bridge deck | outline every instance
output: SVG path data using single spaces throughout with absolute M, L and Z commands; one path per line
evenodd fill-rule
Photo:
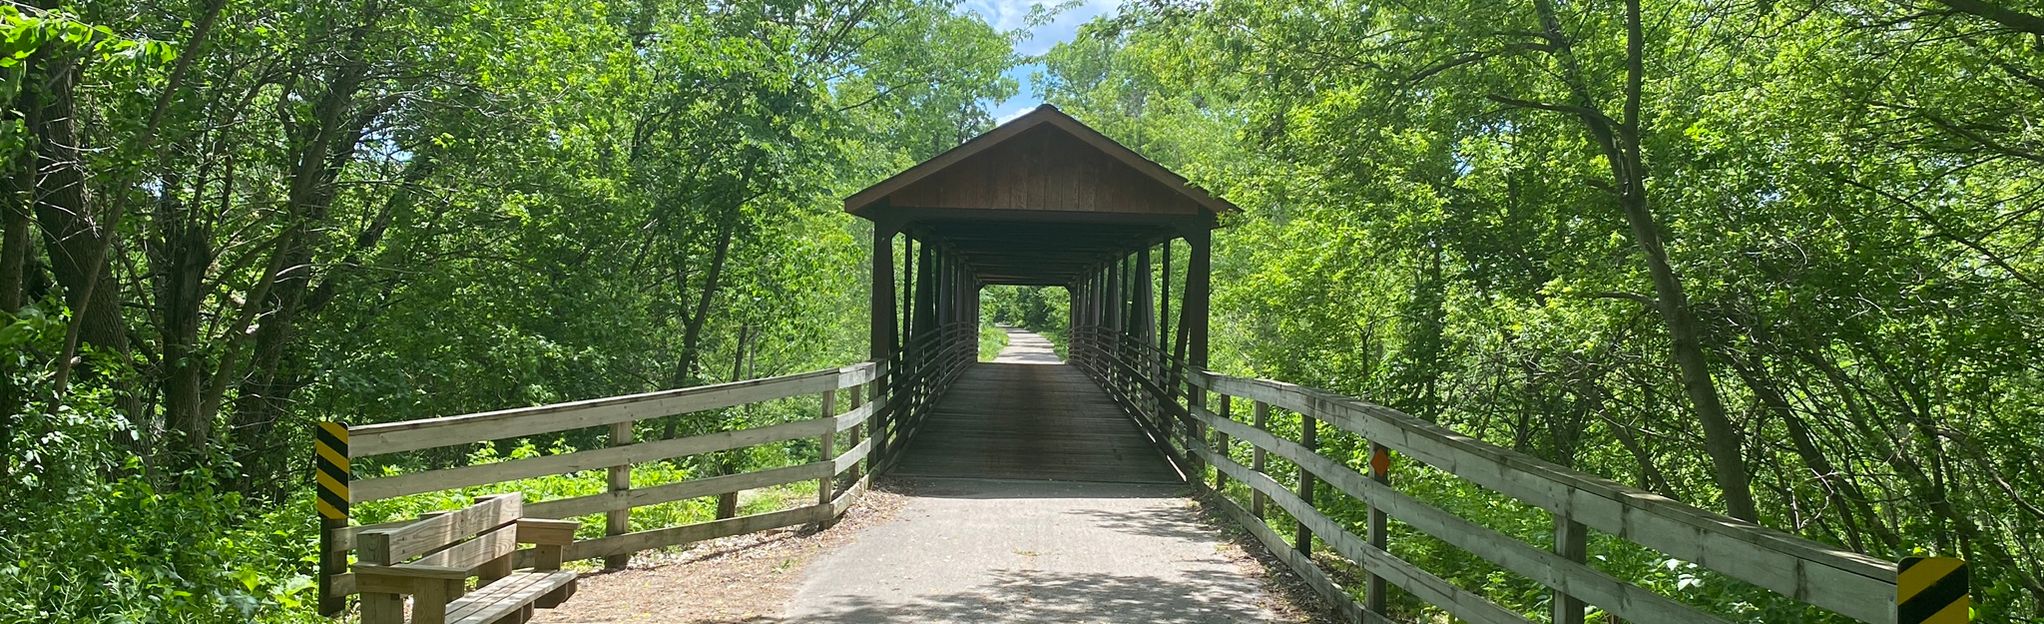
M 1047 341 L 1033 333 L 1010 330 L 1010 347 L 996 361 L 977 363 L 964 372 L 929 415 L 923 431 L 917 433 L 891 473 L 900 476 L 1148 483 L 1181 483 L 1180 477 L 1143 433 L 1098 386 L 1077 369 L 1058 360 Z
M 1195 511 L 1176 472 L 1104 392 L 1081 373 L 1055 358 L 1047 341 L 1033 333 L 1009 329 L 1010 346 L 996 362 L 975 364 L 951 387 L 890 474 L 905 502 L 894 520 L 865 530 L 854 542 L 817 560 L 785 610 L 785 621 L 842 624 L 991 622 L 1004 624 L 1105 623 L 1150 624 L 1214 624 L 1279 621 L 1259 574 L 1242 573 L 1252 561 Z

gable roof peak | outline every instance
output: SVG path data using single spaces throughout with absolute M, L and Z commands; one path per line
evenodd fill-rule
M 1067 134 L 1096 151 L 1162 185 L 1212 215 L 1240 210 L 1232 204 L 1189 184 L 1186 179 L 1109 138 L 1047 102 L 1024 114 L 923 162 L 896 174 L 845 199 L 844 208 L 848 212 L 872 219 L 871 209 L 895 193 L 1041 126 L 1048 125 Z

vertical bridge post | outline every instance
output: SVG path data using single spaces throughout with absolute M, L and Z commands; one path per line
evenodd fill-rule
M 847 389 L 850 407 L 855 410 L 865 405 L 863 398 L 863 385 L 854 385 Z M 858 423 L 851 428 L 848 442 L 852 448 L 857 448 L 863 440 L 863 430 L 869 425 L 866 423 Z M 855 461 L 848 467 L 850 483 L 857 484 L 863 478 L 862 463 Z M 869 413 L 868 424 L 871 417 Z
M 834 463 L 836 458 L 835 443 L 838 433 L 834 418 L 836 414 L 836 398 L 837 390 L 834 383 L 833 388 L 822 393 L 821 398 L 820 418 L 826 421 L 825 432 L 819 436 L 819 449 L 820 461 L 828 464 L 818 482 L 818 505 L 828 509 L 834 499 L 836 474 Z M 821 528 L 830 528 L 837 522 L 837 516 L 833 513 L 826 513 L 820 523 Z
M 1258 400 L 1253 402 L 1253 427 L 1259 431 L 1268 432 L 1269 405 L 1263 401 Z M 1265 509 L 1267 496 L 1262 490 L 1252 488 L 1251 507 L 1252 515 L 1259 521 L 1266 517 Z M 1252 458 L 1252 470 L 1257 473 L 1265 473 L 1267 460 L 1265 447 L 1258 445 L 1253 445 Z
M 1311 415 L 1301 412 L 1300 417 L 1302 430 L 1301 437 L 1301 444 L 1309 452 L 1318 452 L 1318 420 Z M 1310 508 L 1315 502 L 1315 486 L 1316 478 L 1304 464 L 1300 463 L 1298 467 L 1298 495 Z M 1302 554 L 1311 555 L 1313 534 L 1303 519 L 1297 519 L 1296 524 L 1295 549 Z
M 1585 525 L 1577 522 L 1568 513 L 1553 513 L 1553 553 L 1573 562 L 1582 563 L 1586 561 L 1587 553 L 1586 545 L 1587 533 Z M 1586 606 L 1584 602 L 1560 590 L 1551 590 L 1552 624 L 1585 624 Z
M 1220 457 L 1232 459 L 1230 452 L 1233 444 L 1227 433 L 1221 430 L 1215 430 L 1213 434 L 1215 451 Z M 1226 394 L 1220 394 L 1218 398 L 1219 404 L 1218 418 L 1232 421 L 1231 396 Z M 1215 472 L 1214 491 L 1226 495 L 1226 472 L 1217 468 Z M 1198 388 L 1194 388 L 1188 393 L 1189 397 L 1191 392 L 1197 392 Z
M 1380 507 L 1371 505 L 1368 512 L 1366 538 L 1370 546 L 1382 552 L 1388 552 L 1388 514 Z M 1370 612 L 1381 614 L 1386 610 L 1388 602 L 1386 583 L 1384 578 L 1371 571 L 1367 576 L 1366 601 L 1365 609 Z M 1390 452 L 1389 448 L 1373 440 L 1371 444 L 1370 474 L 1373 482 L 1389 485 Z

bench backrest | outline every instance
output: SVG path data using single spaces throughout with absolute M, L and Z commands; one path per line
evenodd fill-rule
M 384 565 L 423 565 L 471 569 L 512 554 L 517 548 L 518 520 L 522 514 L 522 495 L 517 492 L 482 499 L 475 504 L 458 510 L 426 516 L 418 521 L 396 527 L 366 530 L 357 537 L 357 556 L 360 563 Z

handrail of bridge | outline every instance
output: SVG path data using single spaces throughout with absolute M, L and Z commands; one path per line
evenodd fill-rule
M 882 361 L 778 377 L 461 415 L 347 427 L 326 423 L 341 434 L 337 476 L 322 473 L 322 493 L 352 504 L 594 470 L 607 471 L 607 492 L 527 503 L 524 513 L 537 519 L 604 515 L 605 536 L 576 542 L 565 551 L 566 560 L 600 558 L 617 567 L 632 553 L 734 535 L 810 523 L 832 524 L 865 489 L 871 474 L 889 465 L 919 428 L 938 398 L 977 356 L 977 324 L 956 323 L 919 332 Z M 591 428 L 606 428 L 608 447 L 354 480 L 348 469 L 368 458 Z M 631 509 L 687 499 L 717 496 L 811 480 L 818 481 L 818 501 L 794 509 L 632 531 Z M 632 485 L 633 465 L 804 439 L 816 439 L 816 459 L 802 464 L 644 486 Z M 804 397 L 819 396 L 820 413 L 812 419 L 663 440 L 635 440 L 634 425 L 645 420 Z M 356 593 L 354 579 L 346 570 L 358 532 L 399 523 L 348 526 L 345 504 L 323 524 L 319 571 L 322 614 L 338 614 L 342 598 Z M 839 393 L 848 393 L 849 411 L 837 411 Z M 321 453 L 336 452 L 323 443 Z
M 977 356 L 979 337 L 976 323 L 953 323 L 920 331 L 885 360 L 735 383 L 435 417 L 352 428 L 327 423 L 340 434 L 336 476 L 323 474 L 323 495 L 336 495 L 348 504 L 588 471 L 606 471 L 610 489 L 602 493 L 527 503 L 524 513 L 533 518 L 605 517 L 605 537 L 577 541 L 564 552 L 567 560 L 602 558 L 617 566 L 631 553 L 813 522 L 829 527 L 869 485 L 869 476 L 886 467 L 915 434 L 938 399 Z M 609 446 L 355 481 L 349 471 L 364 458 L 605 427 Z M 818 481 L 818 501 L 794 509 L 632 531 L 632 508 L 808 481 Z M 814 438 L 817 460 L 772 469 L 637 487 L 631 484 L 634 464 Z M 820 415 L 811 419 L 669 440 L 635 440 L 633 428 L 643 420 L 811 396 L 820 397 Z M 339 519 L 326 515 L 321 530 L 321 613 L 337 614 L 342 598 L 357 591 L 347 567 L 359 531 L 400 523 L 347 526 L 346 505 L 339 505 Z M 837 411 L 839 393 L 847 393 L 851 409 Z
M 886 386 L 890 399 L 884 410 L 890 417 L 880 422 L 874 452 L 876 470 L 884 470 L 900 457 L 897 450 L 917 433 L 936 401 L 977 357 L 978 325 L 973 321 L 952 323 L 915 335 L 886 361 L 893 370 L 905 370 L 906 374 L 890 377 Z
M 1529 619 L 1396 556 L 1387 547 L 1386 526 L 1390 518 L 1548 588 L 1556 624 L 1583 622 L 1585 604 L 1636 622 L 1722 622 L 1726 620 L 1587 565 L 1587 530 L 1593 529 L 1864 623 L 1895 624 L 1898 565 L 1686 505 L 1663 496 L 1516 453 L 1383 406 L 1285 382 L 1234 377 L 1205 370 L 1185 370 L 1181 385 L 1155 383 L 1168 358 L 1140 340 L 1088 335 L 1074 340 L 1075 359 L 1148 429 L 1199 486 L 1210 476 L 1221 489 L 1230 478 L 1252 489 L 1251 509 L 1246 510 L 1225 495 L 1213 501 L 1353 620 L 1383 621 L 1387 582 L 1463 620 L 1480 624 L 1525 624 Z M 1554 522 L 1554 543 L 1541 547 L 1470 521 L 1394 488 L 1388 469 L 1392 453 L 1420 461 L 1466 481 L 1550 512 Z M 1322 423 L 1369 441 L 1372 453 L 1362 470 L 1317 452 L 1318 426 Z M 1310 554 L 1314 537 L 1363 570 L 1364 601 L 1359 605 Z M 1321 483 L 1369 508 L 1362 534 L 1323 513 L 1314 496 Z M 1265 523 L 1266 501 L 1295 519 L 1297 534 L 1290 545 Z M 1298 414 L 1301 436 L 1296 440 L 1280 437 L 1267 427 L 1273 408 Z M 1297 467 L 1299 473 L 1273 477 L 1266 462 L 1273 456 Z M 1252 402 L 1253 421 L 1244 424 L 1230 405 L 1238 397 Z M 1248 444 L 1250 465 L 1242 465 L 1231 440 Z M 1296 481 L 1296 491 L 1279 481 Z
M 872 446 L 862 435 L 871 429 L 885 398 L 879 390 L 885 381 L 883 366 L 864 363 L 841 368 L 779 377 L 506 410 L 359 426 L 349 431 L 348 457 L 353 465 L 363 458 L 578 429 L 607 427 L 610 443 L 607 447 L 358 480 L 347 488 L 351 504 L 598 469 L 608 471 L 609 489 L 603 493 L 535 502 L 526 506 L 526 514 L 537 519 L 605 515 L 605 537 L 575 542 L 564 554 L 567 560 L 620 557 L 644 550 L 799 524 L 833 522 L 868 485 L 857 467 Z M 632 508 L 806 481 L 818 480 L 817 503 L 783 511 L 633 531 L 629 522 Z M 817 459 L 804 464 L 634 488 L 630 478 L 632 465 L 800 439 L 817 439 Z M 810 396 L 820 396 L 821 414 L 813 419 L 673 439 L 635 441 L 632 427 L 641 420 Z M 326 535 L 321 571 L 329 597 L 355 594 L 353 579 L 344 569 L 358 532 L 385 524 L 335 528 Z M 837 394 L 848 389 L 853 409 L 837 412 Z M 839 436 L 850 435 L 849 449 L 835 453 Z M 851 471 L 850 484 L 836 488 L 837 476 Z M 861 400 L 868 385 L 874 390 L 871 401 Z

